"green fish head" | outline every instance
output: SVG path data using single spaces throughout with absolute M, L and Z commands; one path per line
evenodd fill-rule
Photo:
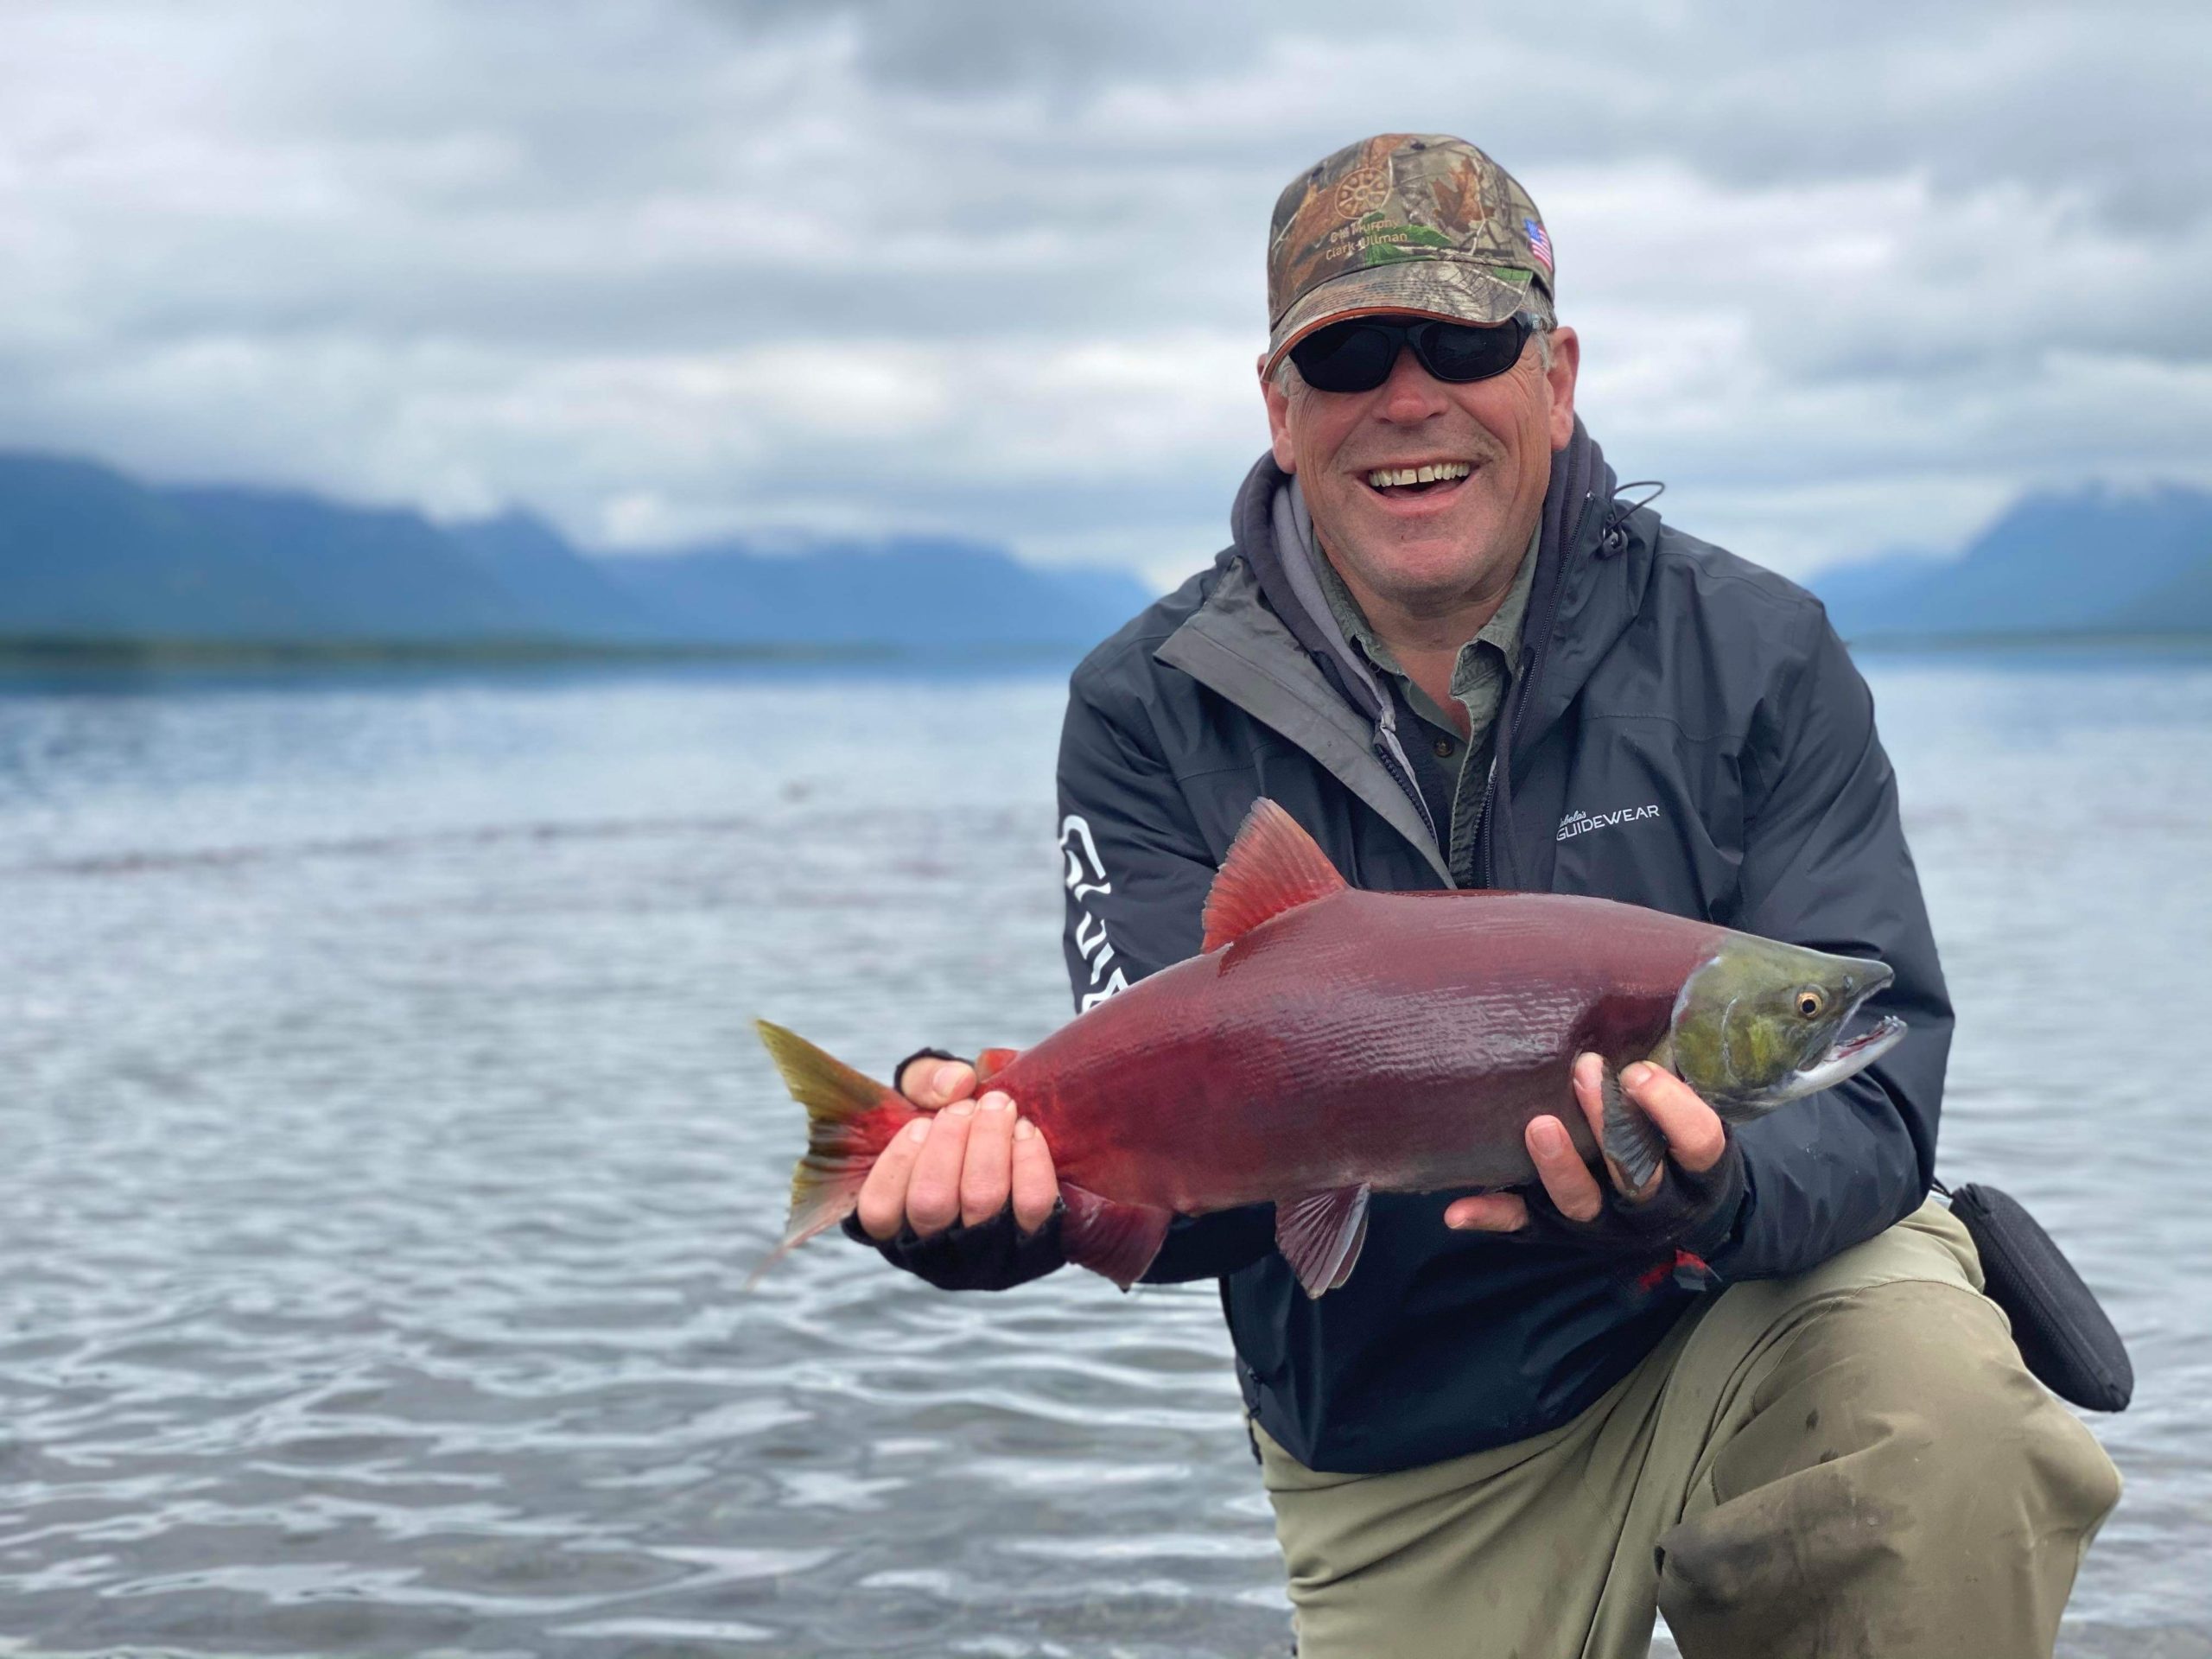
M 1676 1000 L 1669 1037 L 1673 1069 L 1727 1122 L 1741 1122 L 1844 1080 L 1889 1051 L 1906 1031 L 1903 1020 L 1886 1014 L 1859 1036 L 1840 1039 L 1866 999 L 1891 982 L 1892 970 L 1880 961 L 1833 956 L 1778 942 L 1738 934 L 1687 979 Z

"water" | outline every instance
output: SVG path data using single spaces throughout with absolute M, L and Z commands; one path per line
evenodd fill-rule
M 736 1284 L 779 1225 L 798 1124 L 747 1027 L 766 1014 L 875 1070 L 918 1042 L 1023 1044 L 1065 1019 L 1050 772 L 1061 693 L 1052 675 L 958 680 L 704 671 L 15 683 L 0 702 L 0 1651 L 25 1654 L 683 1654 L 1255 1655 L 1284 1650 L 1286 1602 L 1210 1289 L 1117 1292 L 1079 1273 L 996 1298 L 938 1295 L 834 1239 L 802 1249 L 747 1299 Z M 2129 1482 L 2072 1604 L 2069 1652 L 2212 1655 L 2212 1446 L 2197 1414 L 2212 1385 L 2198 1043 L 2212 972 L 2212 664 L 1869 662 L 1961 1017 L 1945 1134 L 1946 1173 L 2000 1183 L 2031 1203 L 2106 1298 L 2136 1357 L 2136 1407 L 2095 1425 Z

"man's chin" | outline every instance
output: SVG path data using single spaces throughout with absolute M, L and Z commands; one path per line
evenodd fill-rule
M 1452 520 L 1415 528 L 1402 524 L 1357 524 L 1351 535 L 1332 538 L 1325 529 L 1321 531 L 1323 545 L 1342 551 L 1366 583 L 1391 602 L 1418 610 L 1464 601 L 1470 588 L 1479 585 L 1502 556 L 1491 548 L 1497 534 L 1494 524 L 1485 517 L 1464 524 Z

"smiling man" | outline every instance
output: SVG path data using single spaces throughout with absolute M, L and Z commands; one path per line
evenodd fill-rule
M 1557 1117 L 1527 1130 L 1541 1184 L 1522 1193 L 1375 1196 L 1358 1268 L 1342 1289 L 1310 1300 L 1277 1251 L 1267 1207 L 1177 1220 L 1147 1279 L 1218 1278 L 1306 1656 L 1642 1654 L 1662 1607 L 1685 1654 L 2048 1654 L 2082 1551 L 2118 1497 L 2117 1476 L 2091 1436 L 2024 1371 L 1963 1230 L 1928 1196 L 1951 1016 L 1867 690 L 1815 601 L 1787 582 L 1684 534 L 1624 494 L 1573 409 L 1580 343 L 1555 320 L 1554 252 L 1534 202 L 1484 154 L 1452 137 L 1383 134 L 1326 157 L 1282 193 L 1268 245 L 1270 340 L 1258 364 L 1273 441 L 1234 504 L 1230 548 L 1092 654 L 1073 677 L 1060 762 L 1069 967 L 1080 1007 L 1198 950 L 1206 888 L 1255 798 L 1286 806 L 1354 884 L 1376 889 L 1513 887 L 1620 899 L 1891 966 L 1897 977 L 1865 1012 L 1906 1019 L 1908 1039 L 1859 1076 L 1738 1130 L 1663 1070 L 1631 1066 L 1622 1082 L 1667 1139 L 1669 1162 L 1646 1189 L 1624 1192 L 1582 1165 Z M 921 1140 L 902 1135 L 874 1166 L 849 1230 L 937 1285 L 986 1288 L 1022 1282 L 1063 1265 L 1051 1152 L 1002 1093 L 975 1100 L 973 1069 L 940 1057 L 906 1064 L 901 1087 L 937 1113 Z M 1598 1075 L 1586 1058 L 1561 1111 L 1599 1112 Z

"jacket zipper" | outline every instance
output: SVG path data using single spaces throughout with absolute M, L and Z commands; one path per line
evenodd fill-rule
M 1388 772 L 1414 804 L 1432 840 L 1437 846 L 1448 868 L 1448 849 L 1443 848 L 1433 817 L 1411 773 L 1409 764 L 1402 760 L 1396 750 L 1395 733 L 1388 728 L 1378 727 L 1378 738 L 1373 746 L 1373 751 Z
M 1496 787 L 1499 760 L 1503 759 L 1509 766 L 1541 669 L 1567 581 L 1566 562 L 1581 544 L 1590 515 L 1598 505 L 1599 493 L 1593 490 L 1586 495 L 1583 510 L 1562 554 L 1562 567 L 1543 596 L 1544 613 L 1531 650 L 1525 679 L 1517 678 L 1510 694 L 1503 741 L 1493 743 L 1492 757 L 1476 821 L 1477 874 L 1485 887 L 1496 887 L 1496 834 L 1490 833 L 1489 806 Z
M 1491 887 L 1490 867 L 1490 844 L 1485 836 L 1489 808 L 1496 781 L 1497 760 L 1497 747 L 1494 743 L 1482 795 L 1478 800 L 1472 829 L 1478 855 L 1476 873 L 1483 887 Z

